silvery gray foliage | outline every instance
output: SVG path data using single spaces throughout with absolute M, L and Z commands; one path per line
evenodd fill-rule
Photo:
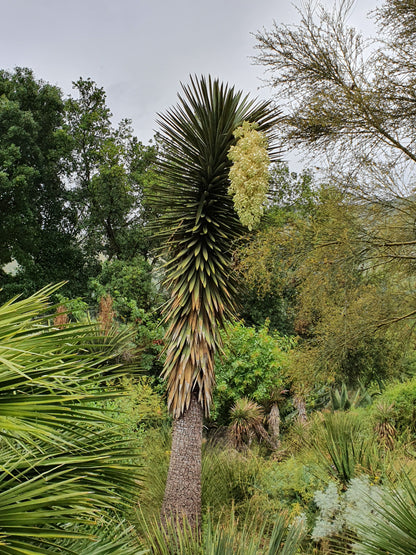
M 352 479 L 347 489 L 344 493 L 339 491 L 335 482 L 329 483 L 325 491 L 315 491 L 314 500 L 319 510 L 319 514 L 312 532 L 312 538 L 316 541 L 336 535 L 340 533 L 344 530 L 350 530 L 357 533 L 357 526 L 360 524 L 371 522 L 373 512 L 372 507 L 382 502 L 382 487 L 370 481 L 370 478 L 366 474 Z

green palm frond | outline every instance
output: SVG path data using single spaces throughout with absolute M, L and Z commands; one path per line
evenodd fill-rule
M 140 475 L 137 465 L 133 463 L 137 450 L 133 440 L 126 440 L 120 427 L 112 421 L 112 414 L 104 409 L 103 402 L 122 394 L 113 391 L 106 383 L 106 374 L 121 371 L 111 360 L 121 344 L 119 337 L 113 346 L 109 340 L 99 342 L 97 327 L 90 325 L 69 325 L 63 329 L 57 329 L 51 323 L 51 307 L 48 302 L 50 287 L 23 301 L 16 299 L 0 307 L 0 552 L 6 554 L 21 554 L 71 553 L 69 549 L 61 548 L 61 542 L 66 539 L 73 543 L 77 537 L 91 542 L 94 538 L 93 525 L 105 514 L 109 521 L 132 503 Z
M 274 128 L 279 116 L 269 102 L 256 102 L 218 81 L 202 78 L 191 79 L 191 84 L 183 87 L 183 96 L 179 95 L 179 104 L 160 117 L 164 149 L 160 161 L 161 181 L 154 193 L 152 202 L 159 216 L 157 223 L 158 234 L 164 243 L 166 281 L 171 297 L 165 309 L 168 348 L 164 372 L 168 382 L 168 405 L 174 416 L 178 417 L 189 406 L 192 392 L 196 392 L 200 403 L 208 414 L 214 380 L 213 355 L 219 345 L 217 327 L 223 325 L 225 319 L 234 315 L 237 284 L 231 268 L 232 246 L 243 230 L 233 206 L 233 201 L 228 192 L 230 161 L 227 153 L 236 140 L 232 132 L 245 121 L 256 122 L 259 130 L 267 135 L 272 146 Z M 271 146 L 270 153 L 274 157 L 277 153 Z

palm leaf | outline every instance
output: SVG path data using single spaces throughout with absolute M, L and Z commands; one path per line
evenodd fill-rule
M 104 401 L 122 393 L 102 389 L 110 372 L 121 372 L 121 368 L 111 362 L 121 345 L 119 337 L 112 345 L 110 340 L 100 341 L 97 329 L 94 325 L 70 325 L 62 330 L 52 327 L 48 294 L 54 289 L 48 288 L 24 300 L 15 299 L 0 308 L 0 552 L 10 554 L 39 554 L 72 552 L 60 545 L 65 538 L 81 538 L 90 542 L 95 538 L 91 528 L 103 515 L 109 520 L 132 504 L 140 475 L 137 465 L 132 463 L 137 453 L 135 441 L 126 441 L 122 429 L 114 423 L 110 412 L 102 409 Z M 88 524 L 88 532 L 83 531 Z

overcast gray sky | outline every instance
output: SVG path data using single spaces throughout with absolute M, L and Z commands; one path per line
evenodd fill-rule
M 175 103 L 181 80 L 187 82 L 189 74 L 211 74 L 257 96 L 266 97 L 271 93 L 266 89 L 259 90 L 264 68 L 252 65 L 250 57 L 254 55 L 255 38 L 250 34 L 264 27 L 269 30 L 274 20 L 280 23 L 294 23 L 299 18 L 290 0 L 45 0 L 0 0 L 1 27 L 0 40 L 0 68 L 11 70 L 17 66 L 31 67 L 37 77 L 57 85 L 68 95 L 71 91 L 71 83 L 81 77 L 90 77 L 106 90 L 109 106 L 116 121 L 126 117 L 132 119 L 135 134 L 146 144 L 156 131 L 156 115 Z M 362 28 L 365 21 L 365 14 L 376 6 L 375 0 L 357 0 L 351 15 L 351 24 Z M 325 0 L 324 4 L 331 6 L 335 3 Z

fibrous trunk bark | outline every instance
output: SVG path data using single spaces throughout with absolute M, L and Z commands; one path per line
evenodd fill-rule
M 203 414 L 202 408 L 193 393 L 189 407 L 179 418 L 175 419 L 173 425 L 171 454 L 169 468 L 163 503 L 161 512 L 162 522 L 167 523 L 170 519 L 174 522 L 186 519 L 193 529 L 199 527 L 201 516 L 201 461 Z
M 303 424 L 307 422 L 307 416 L 305 399 L 299 395 L 294 397 L 293 401 L 294 405 L 298 412 L 298 422 Z
M 274 403 L 272 406 L 268 417 L 269 433 L 272 439 L 273 444 L 277 449 L 280 445 L 280 413 L 279 408 L 277 403 Z

